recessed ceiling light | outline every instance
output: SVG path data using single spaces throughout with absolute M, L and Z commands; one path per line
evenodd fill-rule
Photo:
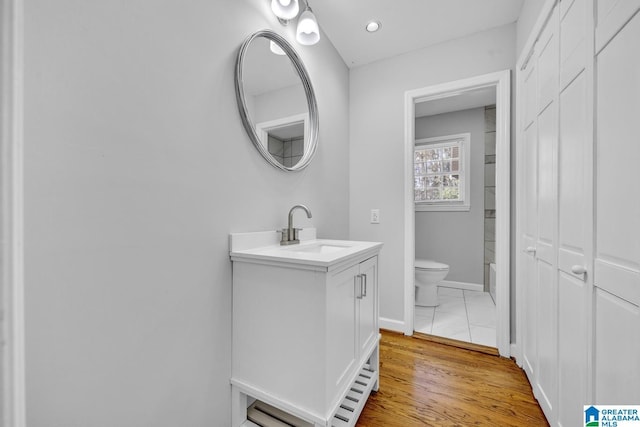
M 367 31 L 371 33 L 374 32 L 378 31 L 381 27 L 381 23 L 378 21 L 371 21 L 365 27 Z

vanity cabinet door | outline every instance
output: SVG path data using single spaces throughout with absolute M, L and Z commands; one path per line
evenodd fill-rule
M 327 355 L 328 361 L 327 366 L 328 374 L 327 379 L 328 401 L 337 400 L 343 388 L 348 386 L 353 377 L 371 353 L 377 342 L 379 333 L 378 324 L 377 260 L 377 255 L 360 263 L 354 265 L 331 276 L 327 290 Z
M 358 300 L 358 341 L 359 345 L 358 350 L 360 358 L 365 357 L 370 353 L 370 350 L 377 340 L 378 336 L 378 313 L 377 270 L 377 257 L 373 257 L 365 261 L 360 264 L 361 288 L 361 296 Z
M 359 265 L 356 264 L 331 276 L 327 288 L 327 315 L 326 319 L 327 335 L 326 351 L 327 355 L 327 389 L 329 401 L 333 401 L 336 393 L 348 385 L 353 373 L 356 368 L 357 354 L 356 342 L 357 338 L 356 299 L 356 290 L 358 283 Z

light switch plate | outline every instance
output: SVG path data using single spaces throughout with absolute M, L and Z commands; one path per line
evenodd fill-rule
M 372 224 L 376 224 L 380 223 L 380 213 L 379 209 L 371 209 L 371 216 L 370 221 Z

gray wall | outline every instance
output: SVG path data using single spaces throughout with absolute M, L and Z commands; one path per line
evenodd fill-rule
M 308 111 L 304 89 L 301 85 L 292 86 L 250 97 L 252 105 L 251 112 L 255 124 L 290 116 L 302 114 Z
M 383 319 L 403 329 L 404 313 L 404 178 L 404 96 L 406 91 L 511 68 L 515 66 L 516 38 L 516 27 L 514 23 L 353 69 L 350 74 L 350 226 L 351 238 L 358 240 L 384 241 L 385 245 L 381 251 L 379 276 L 380 282 L 380 314 Z M 369 213 L 371 208 L 380 208 L 381 224 L 369 224 Z
M 122 427 L 229 426 L 230 420 L 231 326 L 231 265 L 228 254 L 228 233 L 285 227 L 289 207 L 305 202 L 313 211 L 313 221 L 297 215 L 298 226 L 317 225 L 321 237 L 348 238 L 349 94 L 348 70 L 326 37 L 312 48 L 294 44 L 305 61 L 317 93 L 321 118 L 319 148 L 315 161 L 301 173 L 286 173 L 269 166 L 256 151 L 244 131 L 237 111 L 233 82 L 235 55 L 243 39 L 253 31 L 271 27 L 293 41 L 294 26 L 280 27 L 270 11 L 268 1 L 152 0 L 120 1 L 32 0 L 25 3 L 25 160 L 26 363 L 28 427 Z
M 461 212 L 437 212 L 415 211 L 415 227 L 416 233 L 415 254 L 416 258 L 431 259 L 448 264 L 451 268 L 446 280 L 479 284 L 483 284 L 484 232 L 484 136 L 485 124 L 484 107 L 466 110 L 418 118 L 415 123 L 415 133 L 416 139 L 435 137 L 463 133 L 471 133 L 470 150 L 471 150 L 470 169 L 467 175 L 471 185 L 471 193 L 470 210 Z

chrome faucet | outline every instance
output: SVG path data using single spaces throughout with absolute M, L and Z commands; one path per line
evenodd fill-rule
M 280 244 L 283 245 L 287 245 L 296 244 L 300 243 L 298 233 L 299 229 L 293 227 L 293 214 L 296 209 L 301 209 L 305 210 L 308 218 L 312 218 L 312 214 L 308 207 L 304 205 L 295 205 L 290 209 L 288 216 L 288 228 L 283 228 L 281 232 L 282 236 Z

